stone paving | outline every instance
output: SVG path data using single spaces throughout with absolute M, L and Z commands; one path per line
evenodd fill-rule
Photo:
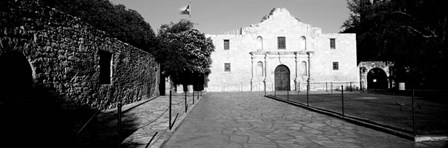
M 229 148 L 251 148 L 292 147 L 444 147 L 445 143 L 418 143 L 392 135 L 346 122 L 342 120 L 310 111 L 291 105 L 266 98 L 260 93 L 208 93 L 183 122 L 164 147 L 173 148 L 205 147 L 208 148 L 220 147 Z
M 151 139 L 154 133 L 158 132 L 157 136 L 152 140 L 154 141 L 161 135 L 165 133 L 168 129 L 168 124 L 169 116 L 168 114 L 169 96 L 161 96 L 137 106 L 135 108 L 129 109 L 129 112 L 125 113 L 128 118 L 133 118 L 135 126 L 137 130 L 125 139 L 121 144 L 126 145 L 129 147 L 141 147 L 146 145 Z M 178 112 L 179 113 L 179 117 L 183 115 L 185 111 L 184 94 L 177 94 L 172 96 L 172 122 Z M 193 100 L 191 94 L 188 94 L 187 99 L 188 106 L 191 107 L 193 103 Z M 124 106 L 122 110 L 127 110 L 127 108 L 135 106 L 135 104 L 129 104 L 131 105 Z M 195 102 L 197 102 L 197 97 L 195 93 Z M 134 145 L 130 146 L 129 145 Z

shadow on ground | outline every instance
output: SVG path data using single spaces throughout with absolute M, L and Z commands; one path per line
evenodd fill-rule
M 92 118 L 89 124 L 80 132 L 80 130 L 98 110 L 84 105 L 77 105 L 66 102 L 50 90 L 43 88 L 31 88 L 33 89 L 18 91 L 11 91 L 7 92 L 3 88 L 0 97 L 0 147 L 94 147 L 118 147 L 123 140 L 137 129 L 135 122 L 135 117 L 131 114 L 123 113 L 122 118 L 120 133 L 117 125 L 117 111 L 105 112 L 101 111 L 96 118 Z M 126 147 L 124 144 L 119 147 Z

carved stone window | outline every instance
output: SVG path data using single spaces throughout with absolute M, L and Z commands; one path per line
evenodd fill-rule
M 339 70 L 339 66 L 338 62 L 333 62 L 333 70 Z
M 330 38 L 330 49 L 336 49 L 336 44 L 335 40 L 337 39 L 334 38 Z
M 225 39 L 224 42 L 224 50 L 229 50 L 229 44 L 230 44 L 228 39 Z
M 224 71 L 226 72 L 230 72 L 231 71 L 231 67 L 230 63 L 224 63 Z
M 286 49 L 286 41 L 285 37 L 278 37 L 278 49 Z

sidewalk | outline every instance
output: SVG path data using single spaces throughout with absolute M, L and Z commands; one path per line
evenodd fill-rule
M 147 147 L 160 147 L 157 145 L 161 145 L 179 125 L 185 117 L 194 107 L 193 102 L 192 94 L 187 94 L 188 113 L 185 115 L 185 98 L 184 94 L 173 94 L 172 99 L 172 122 L 175 122 L 171 130 L 168 129 L 169 124 L 169 94 L 166 96 L 161 96 L 154 98 L 151 100 L 145 100 L 124 106 L 123 105 L 123 110 L 127 117 L 133 118 L 134 126 L 136 130 L 129 136 L 124 139 L 122 143 L 122 147 L 146 147 L 148 143 L 152 139 L 151 144 Z M 201 97 L 200 95 L 199 100 L 195 92 L 194 101 L 195 105 L 200 99 Z M 178 115 L 176 122 L 175 120 L 177 113 Z M 156 132 L 158 134 L 154 136 Z

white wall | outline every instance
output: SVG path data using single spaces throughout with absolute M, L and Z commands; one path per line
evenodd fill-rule
M 322 34 L 320 28 L 312 27 L 299 21 L 294 17 L 290 15 L 286 9 L 275 9 L 271 15 L 265 20 L 258 24 L 251 25 L 250 27 L 242 28 L 237 34 L 207 35 L 207 37 L 211 37 L 216 48 L 212 55 L 212 61 L 211 72 L 209 79 L 207 91 L 264 91 L 264 86 L 263 81 L 266 80 L 266 87 L 268 91 L 273 89 L 274 81 L 274 71 L 277 66 L 282 64 L 287 66 L 290 71 L 290 79 L 291 89 L 294 90 L 297 85 L 294 80 L 301 83 L 305 83 L 309 76 L 303 76 L 300 72 L 300 64 L 304 61 L 308 62 L 308 57 L 307 52 L 311 50 L 310 59 L 310 68 L 311 82 L 358 82 L 353 84 L 359 85 L 359 72 L 356 61 L 356 34 Z M 255 72 L 258 61 L 261 61 L 266 68 L 266 75 L 263 77 L 257 77 Z M 282 36 L 286 38 L 286 49 L 278 49 L 277 37 Z M 336 38 L 336 49 L 330 49 L 330 38 Z M 263 38 L 263 50 L 260 50 L 257 39 L 258 35 Z M 230 40 L 230 50 L 224 50 L 224 39 Z M 224 63 L 231 63 L 231 72 L 224 72 Z M 339 70 L 333 70 L 333 62 L 339 62 Z M 304 46 L 301 41 L 302 36 L 306 38 L 305 50 L 302 49 Z M 304 85 L 300 88 L 305 89 Z

